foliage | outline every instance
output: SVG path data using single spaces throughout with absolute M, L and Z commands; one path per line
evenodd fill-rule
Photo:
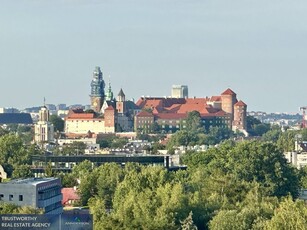
M 83 142 L 79 141 L 75 141 L 70 144 L 66 144 L 54 150 L 54 153 L 58 155 L 80 155 L 84 154 L 86 148 L 86 144 Z
M 294 151 L 295 147 L 295 137 L 296 133 L 295 131 L 291 131 L 287 130 L 288 131 L 282 132 L 277 141 L 277 145 L 281 151 L 286 152 Z
M 42 214 L 43 212 L 43 210 L 41 209 L 36 209 L 29 206 L 23 206 L 21 207 L 14 204 L 8 203 L 0 202 L 0 213 L 1 215 L 6 214 Z
M 299 180 L 296 170 L 287 164 L 282 152 L 277 147 L 277 146 L 271 143 L 264 143 L 257 141 L 252 141 L 250 142 L 245 142 L 237 144 L 233 147 L 228 143 L 219 148 L 209 149 L 208 151 L 201 153 L 192 153 L 183 158 L 183 162 L 193 169 L 193 168 L 203 166 L 208 173 L 212 173 L 218 169 L 224 173 L 234 175 L 239 180 L 243 180 L 249 182 L 256 181 L 266 190 L 267 195 L 284 196 L 290 192 L 295 198 L 298 194 Z
M 31 167 L 30 165 L 26 165 L 22 164 L 24 165 L 19 165 L 15 166 L 15 168 L 13 172 L 12 177 L 16 179 L 17 178 L 23 178 L 34 177 L 34 175 L 32 171 L 31 172 Z
M 270 221 L 268 221 L 265 229 L 276 230 L 289 230 L 293 229 L 298 230 L 302 230 L 307 229 L 307 210 L 306 206 L 303 201 L 293 201 L 291 197 L 287 197 L 285 200 L 280 203 L 279 207 L 274 210 L 274 215 Z
M 64 131 L 64 120 L 58 116 L 54 114 L 50 116 L 50 119 L 49 119 L 52 124 L 53 124 L 54 128 L 55 131 L 62 132 Z
M 189 112 L 186 119 L 186 130 L 187 130 L 191 133 L 200 133 L 204 132 L 204 130 L 201 119 L 200 113 L 197 111 L 191 111 L 193 112 Z
M 9 178 L 12 175 L 13 171 L 21 165 L 31 164 L 31 155 L 36 154 L 37 150 L 32 146 L 34 145 L 29 146 L 25 146 L 23 143 L 22 139 L 18 136 L 11 134 L 7 134 L 0 137 L 0 163 L 4 168 L 4 169 L 8 174 Z
M 197 230 L 197 228 L 194 224 L 192 217 L 193 215 L 192 210 L 187 217 L 187 218 L 182 221 L 180 221 L 181 225 L 181 229 L 184 230 Z
M 61 179 L 62 187 L 67 188 L 73 187 L 78 185 L 77 179 L 76 178 L 74 174 L 70 173 L 59 173 L 55 176 L 58 177 Z
M 270 125 L 265 123 L 260 123 L 262 122 L 258 119 L 252 116 L 247 116 L 247 132 L 252 136 L 261 136 L 270 130 Z
M 101 139 L 96 142 L 100 145 L 100 148 L 122 148 L 128 143 L 128 139 L 126 138 L 118 137 L 114 135 L 111 135 L 104 137 L 104 139 Z

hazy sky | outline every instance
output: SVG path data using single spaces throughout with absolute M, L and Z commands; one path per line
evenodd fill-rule
M 47 103 L 89 104 L 90 83 L 95 66 L 101 66 L 106 84 L 110 74 L 112 88 L 116 96 L 122 86 L 128 99 L 133 98 L 137 100 L 141 95 L 160 96 L 170 96 L 172 84 L 186 84 L 189 88 L 189 95 L 198 97 L 218 95 L 229 87 L 237 93 L 238 97 L 248 104 L 248 110 L 258 110 L 270 112 L 299 112 L 298 107 L 307 105 L 307 0 L 300 0 L 134 0 L 0 0 L 0 107 L 13 107 L 22 108 L 42 104 L 45 96 Z

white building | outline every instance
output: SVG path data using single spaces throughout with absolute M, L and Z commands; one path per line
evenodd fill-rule
M 294 152 L 285 152 L 284 155 L 288 162 L 292 164 L 295 167 L 299 169 L 306 166 L 307 164 L 307 152 L 300 152 L 302 153 Z
M 39 119 L 35 126 L 35 135 L 34 139 L 36 143 L 49 142 L 53 142 L 54 140 L 54 128 L 53 124 L 49 121 L 49 111 L 44 105 L 39 112 Z
M 186 85 L 173 85 L 172 88 L 171 97 L 174 98 L 188 98 L 188 86 Z

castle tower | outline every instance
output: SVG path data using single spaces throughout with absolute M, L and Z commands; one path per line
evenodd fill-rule
M 236 93 L 232 91 L 232 90 L 228 88 L 228 89 L 224 91 L 221 95 L 222 103 L 222 110 L 229 114 L 230 114 L 231 118 L 231 122 L 233 121 L 234 105 L 236 103 L 237 103 Z
M 125 113 L 126 112 L 125 95 L 121 87 L 119 94 L 118 92 L 118 94 L 116 104 L 116 108 L 118 113 L 121 114 Z
M 232 127 L 233 131 L 238 130 L 243 131 L 241 130 L 246 130 L 246 126 L 247 126 L 246 122 L 247 112 L 247 106 L 244 102 L 240 100 L 240 101 L 235 104 L 234 107 L 234 116 L 233 125 Z
M 91 100 L 91 107 L 95 112 L 99 113 L 104 101 L 105 93 L 104 91 L 105 85 L 103 78 L 103 75 L 100 69 L 101 68 L 97 66 L 94 71 L 93 74 L 93 78 L 91 82 L 91 92 L 90 96 Z
M 115 131 L 115 124 L 116 116 L 116 112 L 112 106 L 110 106 L 106 109 L 105 109 L 104 113 L 105 127 L 105 132 L 108 133 L 114 133 Z
M 39 112 L 39 120 L 35 126 L 35 135 L 34 139 L 36 143 L 49 142 L 55 141 L 54 140 L 54 128 L 53 124 L 49 121 L 49 111 L 46 106 L 43 106 Z

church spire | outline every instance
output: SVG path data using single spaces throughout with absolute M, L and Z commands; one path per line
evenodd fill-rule
M 113 94 L 111 86 L 110 78 L 110 74 L 109 76 L 109 80 L 108 87 L 106 94 L 106 101 L 112 101 L 113 99 Z

